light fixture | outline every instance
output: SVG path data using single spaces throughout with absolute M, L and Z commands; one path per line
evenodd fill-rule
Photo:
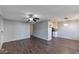
M 64 19 L 68 19 L 68 17 L 64 17 Z
M 29 14 L 27 15 L 26 16 L 26 22 L 29 23 L 35 23 L 39 21 L 39 19 L 38 15 L 34 14 Z
M 64 23 L 64 26 L 68 26 L 68 23 Z
M 68 17 L 64 17 L 65 21 L 64 22 L 64 26 L 68 26 L 69 24 L 67 22 L 69 18 Z
M 40 17 L 36 14 L 35 13 L 33 17 Z

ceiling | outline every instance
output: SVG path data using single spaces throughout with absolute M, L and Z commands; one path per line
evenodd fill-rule
M 48 18 L 48 20 L 52 19 L 53 16 L 57 18 L 57 20 L 61 21 L 62 19 L 63 21 L 64 17 L 68 17 L 68 20 L 72 20 L 79 19 L 79 6 L 75 5 L 0 5 L 0 15 L 1 15 L 5 18 L 11 20 L 17 20 L 22 21 L 26 21 L 26 19 L 24 19 L 25 15 L 29 13 L 35 14 L 39 16 L 37 17 L 40 17 L 41 22 L 43 20 L 47 20 Z

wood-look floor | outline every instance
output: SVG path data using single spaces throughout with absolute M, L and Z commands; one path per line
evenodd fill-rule
M 17 41 L 19 40 L 16 41 L 4 43 L 2 48 L 8 51 L 9 54 L 78 54 L 79 52 L 79 41 L 74 40 L 70 40 L 61 38 L 54 38 L 50 41 L 48 42 L 41 39 L 35 37 L 31 37 L 31 39 L 25 39 L 21 40 Z

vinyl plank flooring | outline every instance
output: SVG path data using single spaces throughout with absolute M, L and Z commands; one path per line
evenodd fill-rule
M 46 41 L 39 38 L 33 37 L 33 35 L 30 39 L 16 40 L 18 41 L 7 42 L 3 44 L 2 48 L 8 51 L 10 55 L 11 54 L 78 54 L 79 52 L 79 41 L 74 40 L 70 40 L 62 38 L 54 38 L 50 41 Z

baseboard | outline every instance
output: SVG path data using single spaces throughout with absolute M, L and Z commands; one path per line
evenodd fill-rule
M 23 39 L 19 39 L 10 41 L 4 42 L 3 43 L 15 42 L 16 41 L 27 40 L 31 38 L 25 38 Z
M 43 39 L 32 35 L 30 38 L 26 38 L 22 39 L 16 40 L 5 42 L 2 43 L 4 44 L 14 42 L 25 40 L 26 40 L 30 39 L 30 41 L 32 37 L 33 38 L 35 39 L 35 38 L 40 41 L 44 44 L 48 45 L 48 42 L 50 41 L 46 40 Z
M 30 37 L 33 37 L 37 39 L 40 39 L 38 40 L 45 44 L 48 44 L 49 41 L 41 38 L 37 37 L 33 35 Z
M 48 41 L 50 41 L 45 39 L 32 35 L 30 36 L 33 37 L 34 37 L 41 40 Z
M 58 37 L 56 38 L 66 39 L 71 40 L 75 40 L 79 41 L 79 38 L 72 38 L 62 37 Z
M 36 35 L 30 35 L 36 37 L 40 39 L 46 40 L 47 41 L 51 41 L 47 38 Z

